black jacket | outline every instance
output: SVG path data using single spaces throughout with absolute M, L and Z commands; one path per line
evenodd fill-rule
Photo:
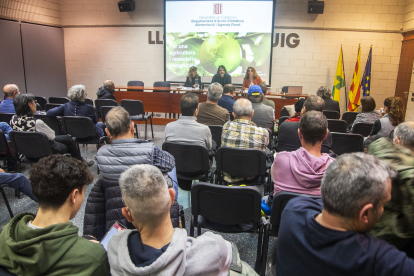
M 223 87 L 224 89 L 225 84 L 231 84 L 232 81 L 231 76 L 232 75 L 227 74 L 226 73 L 222 79 L 219 74 L 215 74 L 212 79 L 212 83 L 216 82 L 220 83 Z
M 186 79 L 186 83 L 185 81 L 184 87 L 194 87 L 195 83 L 195 80 L 198 79 L 199 88 L 202 89 L 203 87 L 203 85 L 201 81 L 201 77 L 200 76 L 196 76 L 194 79 L 193 77 L 191 81 L 187 75 Z
M 111 99 L 116 100 L 115 96 L 112 94 L 116 91 L 107 90 L 103 85 L 102 87 L 98 88 L 97 93 L 97 98 L 100 99 Z
M 135 229 L 132 223 L 128 222 L 122 213 L 122 208 L 126 206 L 122 203 L 122 197 L 119 182 L 100 178 L 95 184 L 90 193 L 86 203 L 84 221 L 83 235 L 91 235 L 98 240 L 101 240 L 109 229 L 116 221 L 130 229 Z M 175 201 L 170 210 L 173 227 L 179 227 L 179 214 L 182 207 Z
M 340 113 L 340 111 L 339 102 L 334 100 L 331 98 L 324 98 L 325 106 L 324 110 L 329 110 L 336 111 Z

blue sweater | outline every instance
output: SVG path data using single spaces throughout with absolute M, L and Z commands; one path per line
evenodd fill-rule
M 1 102 L 0 105 L 0 112 L 3 113 L 15 113 L 15 109 L 13 103 L 13 99 L 9 98 L 7 98 Z

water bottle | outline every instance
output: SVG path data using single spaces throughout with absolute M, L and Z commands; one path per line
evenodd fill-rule
M 198 90 L 199 88 L 199 84 L 198 79 L 199 78 L 195 79 L 195 89 Z

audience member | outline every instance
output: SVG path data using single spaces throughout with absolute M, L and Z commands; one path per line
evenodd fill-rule
M 175 161 L 173 156 L 167 152 L 163 151 L 152 143 L 145 140 L 134 138 L 134 124 L 131 120 L 129 113 L 122 107 L 114 107 L 108 113 L 106 117 L 106 132 L 112 140 L 112 144 L 108 144 L 101 147 L 97 153 L 97 161 L 102 179 L 97 182 L 92 189 L 87 202 L 85 210 L 84 225 L 84 235 L 90 235 L 98 239 L 102 237 L 117 220 L 128 228 L 134 227 L 126 221 L 122 214 L 123 204 L 118 181 L 121 174 L 130 167 L 137 164 L 150 164 L 158 167 L 165 176 L 170 186 L 172 186 L 178 195 L 178 184 L 175 169 Z M 172 210 L 172 216 L 175 220 L 175 225 L 179 224 L 179 213 L 178 204 L 177 202 Z
M 0 112 L 3 113 L 15 113 L 15 109 L 13 103 L 14 98 L 18 95 L 20 94 L 19 88 L 14 84 L 6 84 L 3 89 L 5 94 L 6 99 L 1 102 L 0 105 Z
M 29 181 L 23 174 L 19 173 L 7 173 L 2 169 L 0 167 L 0 184 L 6 184 L 11 188 L 21 191 L 22 193 L 26 195 L 33 200 L 37 202 L 36 198 L 33 194 L 31 185 Z
M 219 83 L 212 83 L 208 88 L 207 101 L 200 104 L 198 113 L 197 117 L 197 121 L 202 124 L 209 125 L 222 125 L 231 119 L 228 110 L 217 105 L 219 100 L 222 96 L 223 88 Z
M 397 178 L 393 179 L 391 193 L 392 195 L 391 200 L 384 205 L 384 212 L 379 221 L 371 232 L 376 237 L 396 246 L 397 248 L 406 252 L 409 257 L 414 258 L 414 196 L 414 122 L 406 122 L 400 124 L 395 128 L 394 135 L 394 144 L 385 138 L 381 138 L 371 143 L 368 149 L 368 153 L 387 163 L 393 169 L 398 172 Z
M 252 107 L 252 103 L 246 99 L 238 99 L 233 106 L 233 114 L 236 120 L 227 122 L 223 127 L 221 142 L 222 147 L 245 148 L 264 150 L 269 157 L 271 153 L 267 147 L 269 140 L 269 133 L 265 128 L 257 127 L 255 123 L 251 121 L 254 115 L 254 111 Z M 233 177 L 227 174 L 224 174 L 224 180 L 230 183 L 243 181 L 248 179 Z
M 306 197 L 300 197 L 290 200 L 282 213 L 280 229 L 278 234 L 276 270 L 278 276 L 293 275 L 351 275 L 355 276 L 378 275 L 412 275 L 414 270 L 414 260 L 408 258 L 406 254 L 393 246 L 372 236 L 368 233 L 375 225 L 383 213 L 385 203 L 391 199 L 391 179 L 393 174 L 385 163 L 372 156 L 361 153 L 343 154 L 328 167 L 322 180 L 321 188 L 322 200 L 316 200 Z
M 275 105 L 275 103 L 271 100 L 269 100 L 265 97 L 263 97 L 262 105 L 263 104 L 271 107 L 275 110 L 273 111 L 276 112 Z M 262 90 L 264 96 L 265 94 L 266 96 L 267 88 L 268 88 L 266 84 L 263 82 L 258 84 Z
M 216 82 L 219 83 L 224 87 L 226 86 L 224 85 L 230 84 L 232 83 L 232 79 L 230 74 L 228 74 L 226 69 L 224 65 L 220 65 L 218 68 L 217 73 L 213 76 L 211 84 Z
M 279 152 L 276 156 L 272 166 L 271 173 L 274 184 L 274 195 L 281 191 L 285 191 L 313 195 L 320 195 L 320 187 L 323 175 L 328 167 L 334 159 L 325 153 L 321 153 L 322 142 L 328 134 L 328 123 L 326 118 L 321 112 L 315 111 L 308 111 L 300 118 L 300 126 L 298 131 L 298 135 L 302 146 L 298 150 L 290 152 Z
M 266 105 L 262 104 L 264 96 L 261 89 L 259 85 L 251 85 L 248 90 L 247 99 L 252 103 L 252 107 L 254 111 L 254 115 L 252 121 L 259 127 L 267 128 L 268 129 L 273 130 L 274 120 L 275 118 L 274 109 Z
M 375 121 L 371 132 L 369 136 L 377 135 L 380 137 L 388 137 L 397 125 L 404 121 L 404 111 L 403 102 L 401 98 L 397 97 L 387 97 L 384 102 L 384 106 L 383 110 L 385 115 L 382 118 Z
M 13 129 L 12 129 L 8 123 L 4 122 L 0 122 L 0 129 L 4 134 L 7 140 L 10 141 L 9 134 Z
M 14 130 L 18 131 L 22 131 L 41 132 L 45 134 L 49 140 L 51 147 L 53 153 L 61 153 L 59 154 L 70 153 L 74 157 L 80 160 L 83 160 L 80 154 L 79 148 L 77 147 L 76 143 L 70 136 L 66 135 L 60 135 L 56 136 L 54 131 L 45 123 L 39 119 L 35 119 L 33 115 L 36 113 L 36 106 L 35 97 L 31 94 L 20 94 L 16 96 L 13 102 L 16 111 L 16 115 L 13 116 L 11 122 L 11 126 Z M 92 166 L 95 162 L 93 161 L 88 162 L 88 166 Z
M 299 122 L 301 117 L 301 113 L 303 106 L 305 102 L 305 99 L 303 98 L 297 101 L 294 106 L 295 112 L 295 113 L 290 116 L 290 118 L 285 120 L 285 122 Z
M 324 101 L 325 102 L 325 106 L 324 110 L 330 110 L 340 112 L 339 102 L 332 99 L 332 93 L 330 89 L 326 86 L 321 86 L 317 91 L 317 96 L 321 97 Z
M 93 182 L 93 177 L 85 163 L 73 158 L 57 155 L 53 155 L 44 158 L 34 164 L 30 172 L 30 180 L 32 185 L 33 193 L 39 201 L 39 209 L 36 215 L 28 213 L 22 213 L 15 216 L 5 227 L 0 235 L 0 265 L 12 273 L 20 275 L 110 275 L 110 270 L 107 255 L 102 245 L 94 243 L 78 236 L 79 229 L 69 221 L 75 217 L 81 206 L 84 198 L 85 186 Z
M 233 112 L 233 106 L 235 102 L 234 98 L 233 100 L 235 88 L 232 84 L 227 84 L 224 86 L 222 98 L 220 98 L 218 102 L 218 106 L 220 106 L 226 109 L 227 109 L 230 114 Z
M 108 256 L 111 268 L 111 274 L 115 276 L 130 275 L 233 275 L 228 272 L 234 273 L 233 269 L 238 268 L 241 275 L 257 275 L 248 265 L 240 260 L 237 249 L 234 245 L 224 239 L 219 235 L 207 232 L 196 238 L 188 237 L 186 229 L 173 228 L 170 216 L 170 207 L 174 201 L 175 194 L 174 190 L 168 187 L 159 169 L 150 165 L 135 165 L 123 173 L 120 178 L 121 193 L 126 206 L 121 210 L 125 217 L 135 226 L 136 230 L 122 230 L 114 235 L 108 243 Z
M 182 116 L 176 121 L 169 123 L 165 128 L 165 142 L 184 143 L 204 146 L 210 151 L 212 147 L 212 137 L 211 132 L 208 126 L 198 123 L 196 119 L 197 116 L 199 103 L 197 94 L 192 93 L 188 93 L 182 96 L 180 103 L 181 111 Z
M 115 96 L 113 94 L 115 91 L 115 87 L 114 82 L 110 80 L 106 80 L 103 84 L 103 86 L 99 88 L 98 89 L 96 95 L 97 95 L 97 99 L 109 99 L 116 100 Z
M 351 126 L 352 126 L 351 131 L 355 125 L 355 124 L 360 123 L 368 123 L 372 124 L 376 121 L 380 119 L 381 116 L 379 112 L 375 110 L 376 106 L 375 99 L 370 96 L 366 96 L 361 99 L 362 114 L 361 112 L 357 115 L 355 120 Z
M 94 106 L 84 103 L 87 95 L 85 91 L 85 86 L 81 85 L 75 85 L 70 88 L 68 92 L 68 97 L 71 101 L 64 104 L 58 107 L 56 107 L 47 111 L 47 116 L 53 117 L 60 116 L 83 116 L 91 118 L 95 126 L 95 131 L 96 133 L 95 138 L 98 139 L 104 135 L 105 123 L 99 122 L 96 113 Z
M 9 133 L 13 130 L 6 122 L 0 122 L 0 129 L 3 133 L 7 141 L 8 150 L 3 152 L 0 152 L 1 157 L 7 156 L 7 161 L 6 159 L 7 165 L 7 169 L 9 173 L 14 172 L 15 172 L 17 164 L 14 151 L 10 141 Z
M 295 151 L 301 147 L 301 142 L 298 135 L 299 122 L 288 122 L 284 121 L 279 127 L 278 132 L 278 143 L 276 147 L 277 152 L 286 151 Z M 314 110 L 316 111 L 323 112 L 325 104 L 322 98 L 312 95 L 305 101 L 301 114 L 303 115 L 305 112 Z M 321 153 L 329 153 L 332 143 L 332 136 L 330 131 L 322 144 Z

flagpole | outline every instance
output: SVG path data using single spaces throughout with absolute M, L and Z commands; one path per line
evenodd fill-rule
M 342 59 L 342 63 L 343 71 L 344 79 L 345 95 L 345 105 L 346 103 L 345 113 L 347 110 L 348 103 L 347 96 L 346 81 L 344 66 L 344 61 L 343 54 L 342 43 L 341 45 L 341 49 Z

